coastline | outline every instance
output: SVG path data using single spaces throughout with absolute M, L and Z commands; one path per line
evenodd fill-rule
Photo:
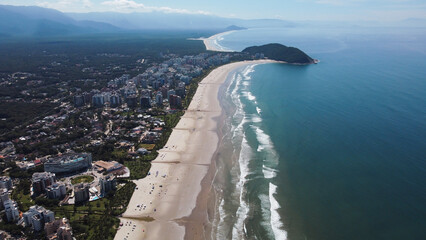
M 187 40 L 199 40 L 203 41 L 207 51 L 228 52 L 235 52 L 235 51 L 219 47 L 221 46 L 217 44 L 217 40 L 223 36 L 227 35 L 240 30 L 232 30 L 230 31 L 222 32 L 211 36 L 207 38 L 192 38 Z
M 137 187 L 130 201 L 126 211 L 120 219 L 123 225 L 118 229 L 115 239 L 188 239 L 209 238 L 209 224 L 208 213 L 210 188 L 215 175 L 214 161 L 219 142 L 220 131 L 219 126 L 223 120 L 222 111 L 219 100 L 219 90 L 231 72 L 241 67 L 253 64 L 260 64 L 277 62 L 270 60 L 259 60 L 255 61 L 247 61 L 228 64 L 215 69 L 201 81 L 193 98 L 188 108 L 172 132 L 165 147 L 159 151 L 159 155 L 152 163 L 149 176 L 135 181 Z

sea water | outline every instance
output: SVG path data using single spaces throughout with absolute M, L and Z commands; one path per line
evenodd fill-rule
M 386 29 L 382 31 L 363 29 L 355 33 L 337 29 L 255 29 L 246 31 L 238 31 L 222 37 L 217 43 L 228 49 L 239 50 L 249 46 L 275 42 L 300 48 L 321 62 L 315 65 L 299 66 L 280 64 L 252 65 L 238 69 L 230 74 L 227 85 L 222 91 L 222 103 L 226 117 L 217 162 L 217 174 L 213 185 L 217 195 L 212 235 L 213 239 L 325 239 L 425 239 L 426 235 L 426 51 L 424 31 L 415 31 Z

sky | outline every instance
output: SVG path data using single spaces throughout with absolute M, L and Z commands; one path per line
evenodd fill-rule
M 56 9 L 65 12 L 103 12 L 107 11 L 126 12 L 148 12 L 157 11 L 169 13 L 204 14 L 226 17 L 232 17 L 248 19 L 273 18 L 302 21 L 307 20 L 336 21 L 397 21 L 406 19 L 417 18 L 426 19 L 426 0 L 0 0 L 0 4 L 34 6 L 38 6 Z

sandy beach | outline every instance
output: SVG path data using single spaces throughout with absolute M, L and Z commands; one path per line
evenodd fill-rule
M 165 147 L 159 151 L 159 155 L 152 163 L 149 176 L 135 181 L 137 187 L 129 203 L 127 210 L 120 219 L 122 224 L 114 239 L 138 240 L 143 239 L 206 239 L 210 237 L 205 235 L 209 225 L 207 212 L 209 192 L 214 175 L 213 158 L 219 143 L 218 124 L 222 111 L 218 97 L 219 89 L 226 80 L 228 75 L 234 70 L 245 65 L 267 63 L 274 62 L 269 60 L 259 60 L 233 63 L 219 67 L 211 72 L 200 84 L 187 110 L 173 131 Z
M 229 52 L 234 52 L 234 51 L 224 48 L 223 48 L 218 44 L 217 43 L 218 39 L 219 39 L 223 36 L 227 35 L 236 31 L 238 30 L 231 30 L 233 31 L 228 31 L 219 33 L 211 36 L 207 38 L 191 38 L 187 40 L 202 40 L 206 48 L 206 50 L 210 51 Z

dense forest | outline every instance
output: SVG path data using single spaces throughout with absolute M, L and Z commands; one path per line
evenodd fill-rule
M 315 60 L 310 57 L 304 52 L 297 48 L 292 47 L 288 47 L 280 44 L 266 44 L 268 45 L 248 47 L 241 52 L 252 54 L 252 55 L 259 54 L 263 54 L 266 58 L 278 61 L 282 61 L 293 64 L 310 64 L 315 63 Z

